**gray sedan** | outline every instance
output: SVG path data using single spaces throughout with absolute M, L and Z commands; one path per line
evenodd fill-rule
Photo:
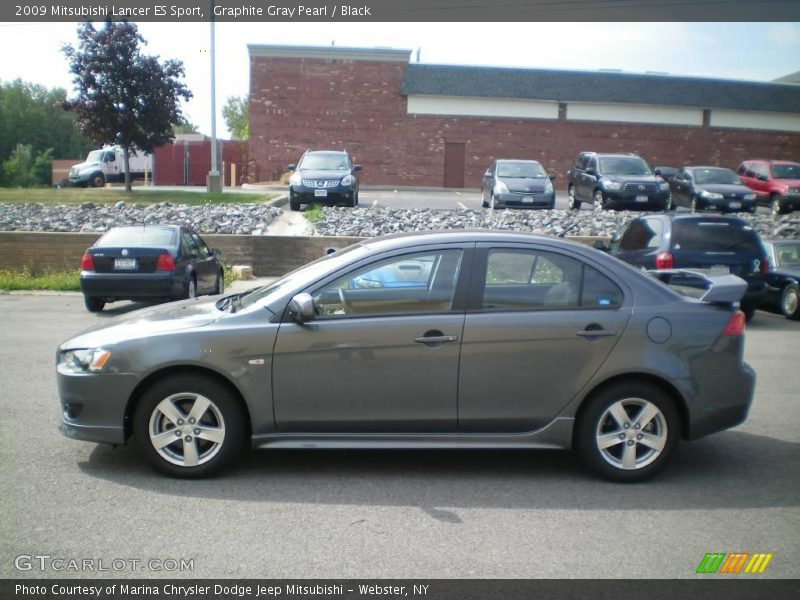
M 734 276 L 719 276 L 701 294 L 687 295 L 597 250 L 561 240 L 513 233 L 461 231 L 393 236 L 365 241 L 304 266 L 268 286 L 246 293 L 189 300 L 133 312 L 72 337 L 57 349 L 57 369 L 64 433 L 76 439 L 112 444 L 135 441 L 146 458 L 160 471 L 179 477 L 205 477 L 234 462 L 245 444 L 260 448 L 575 448 L 591 471 L 615 481 L 640 481 L 664 468 L 680 439 L 694 439 L 743 423 L 754 391 L 755 374 L 742 360 L 744 319 L 736 304 L 746 285 Z M 659 276 L 688 290 L 691 274 L 663 273 Z

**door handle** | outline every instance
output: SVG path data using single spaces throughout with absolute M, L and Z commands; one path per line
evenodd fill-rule
M 600 329 L 588 329 L 576 332 L 576 335 L 587 339 L 604 337 L 608 337 L 615 336 L 616 332 L 608 330 Z
M 415 338 L 414 342 L 429 345 L 436 345 L 438 344 L 454 342 L 458 340 L 458 336 L 446 335 L 439 331 L 429 331 L 423 336 Z

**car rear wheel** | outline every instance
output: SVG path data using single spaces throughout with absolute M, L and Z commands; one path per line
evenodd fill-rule
M 197 286 L 195 277 L 191 276 L 187 284 L 186 297 L 188 299 L 193 299 L 197 297 Z
M 102 311 L 105 305 L 105 301 L 101 298 L 94 297 L 88 296 L 84 296 L 84 303 L 87 310 L 94 313 Z
M 782 292 L 780 305 L 782 314 L 789 319 L 800 320 L 800 290 L 797 285 L 791 284 L 793 285 L 787 285 Z
M 605 210 L 606 206 L 606 201 L 605 196 L 602 191 L 598 189 L 594 192 L 593 199 L 593 209 L 597 211 Z
M 576 426 L 576 446 L 583 462 L 590 470 L 608 480 L 620 482 L 634 482 L 643 481 L 653 476 L 666 466 L 680 439 L 680 420 L 674 403 L 664 391 L 649 383 L 632 381 L 617 384 L 605 389 L 590 399 Z
M 219 382 L 207 377 L 184 374 L 163 379 L 157 382 L 144 393 L 134 413 L 133 432 L 136 442 L 152 466 L 164 473 L 179 478 L 197 478 L 212 475 L 231 463 L 242 451 L 245 434 L 244 416 L 238 402 L 229 389 Z
M 575 194 L 575 188 L 572 184 L 568 188 L 568 208 L 571 210 L 579 210 L 581 207 L 581 202 L 576 199 Z
M 745 319 L 748 323 L 755 317 L 756 307 L 752 306 L 742 306 L 741 309 L 745 316 Z

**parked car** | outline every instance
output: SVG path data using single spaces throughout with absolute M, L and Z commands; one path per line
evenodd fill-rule
M 800 294 L 800 240 L 775 239 L 773 240 L 764 240 L 763 244 L 767 252 L 769 264 L 769 272 L 767 276 L 767 296 L 759 308 L 782 314 L 788 318 L 796 320 L 800 319 L 800 302 L 798 298 Z
M 482 204 L 484 208 L 542 208 L 553 209 L 555 205 L 555 193 L 552 181 L 554 177 L 549 175 L 538 161 L 530 160 L 495 160 L 484 174 L 481 188 L 482 196 Z
M 711 289 L 699 299 L 680 294 L 651 276 L 584 245 L 553 238 L 507 232 L 449 232 L 405 234 L 367 240 L 313 262 L 264 287 L 215 299 L 198 299 L 137 311 L 70 338 L 57 348 L 57 374 L 64 433 L 76 439 L 113 444 L 135 441 L 148 461 L 162 472 L 179 477 L 203 477 L 233 463 L 245 443 L 260 448 L 570 448 L 575 446 L 586 465 L 601 476 L 620 481 L 640 481 L 663 469 L 681 438 L 696 439 L 744 422 L 754 390 L 755 373 L 742 361 L 744 317 L 736 304 L 746 285 L 731 275 L 708 279 Z M 403 265 L 415 264 L 414 285 L 399 284 Z M 357 285 L 358 281 L 380 281 L 383 285 Z
M 619 233 L 612 238 L 610 250 L 613 255 L 630 264 L 647 269 L 667 270 L 678 269 L 697 269 L 715 273 L 730 273 L 747 281 L 747 290 L 740 302 L 748 321 L 752 318 L 756 309 L 764 300 L 766 293 L 766 276 L 768 272 L 768 263 L 765 251 L 755 231 L 742 220 L 735 217 L 682 213 L 641 216 L 628 222 Z
M 351 207 L 358 206 L 359 183 L 356 173 L 362 170 L 361 165 L 354 165 L 346 151 L 306 151 L 297 164 L 292 163 L 287 166 L 293 172 L 289 182 L 289 202 L 291 210 L 296 211 L 304 204 L 316 203 L 327 204 L 338 204 Z
M 86 308 L 91 312 L 102 311 L 106 303 L 122 300 L 146 301 L 151 300 L 191 298 L 201 294 L 219 294 L 224 292 L 224 268 L 219 258 L 219 250 L 209 248 L 199 235 L 187 227 L 172 225 L 139 225 L 112 228 L 103 235 L 84 254 L 81 262 L 80 283 Z
M 774 214 L 781 214 L 800 209 L 800 163 L 788 161 L 768 160 L 750 160 L 742 162 L 737 171 L 743 182 L 756 193 L 758 203 L 768 205 Z
M 646 161 L 636 155 L 620 154 L 602 154 L 594 152 L 583 152 L 577 157 L 573 166 L 567 173 L 568 204 L 571 209 L 579 209 L 584 202 L 592 202 L 595 210 L 629 208 L 651 210 L 668 210 L 670 197 L 669 184 L 653 173 Z
M 707 209 L 717 209 L 723 212 L 746 212 L 755 213 L 757 206 L 755 193 L 741 181 L 735 172 L 725 168 L 700 166 L 689 166 L 681 169 L 670 183 L 671 195 L 671 208 L 678 206 L 688 207 L 694 212 Z
M 654 174 L 660 177 L 669 183 L 675 176 L 678 173 L 679 169 L 675 167 L 661 166 L 654 166 L 653 169 Z

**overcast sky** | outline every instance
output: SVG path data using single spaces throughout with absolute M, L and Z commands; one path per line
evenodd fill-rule
M 217 101 L 219 110 L 227 96 L 249 93 L 247 43 L 371 47 L 380 46 L 415 50 L 420 47 L 422 63 L 461 64 L 593 70 L 607 68 L 638 72 L 655 71 L 676 74 L 767 81 L 800 70 L 800 23 L 390 23 L 217 23 Z M 0 23 L 0 80 L 22 79 L 53 87 L 73 88 L 61 47 L 62 43 L 76 43 L 76 24 L 55 24 Z M 146 52 L 184 61 L 187 83 L 195 96 L 185 107 L 185 114 L 205 133 L 210 133 L 209 24 L 143 23 L 138 25 L 148 44 Z M 227 137 L 227 131 L 218 109 L 218 136 Z

